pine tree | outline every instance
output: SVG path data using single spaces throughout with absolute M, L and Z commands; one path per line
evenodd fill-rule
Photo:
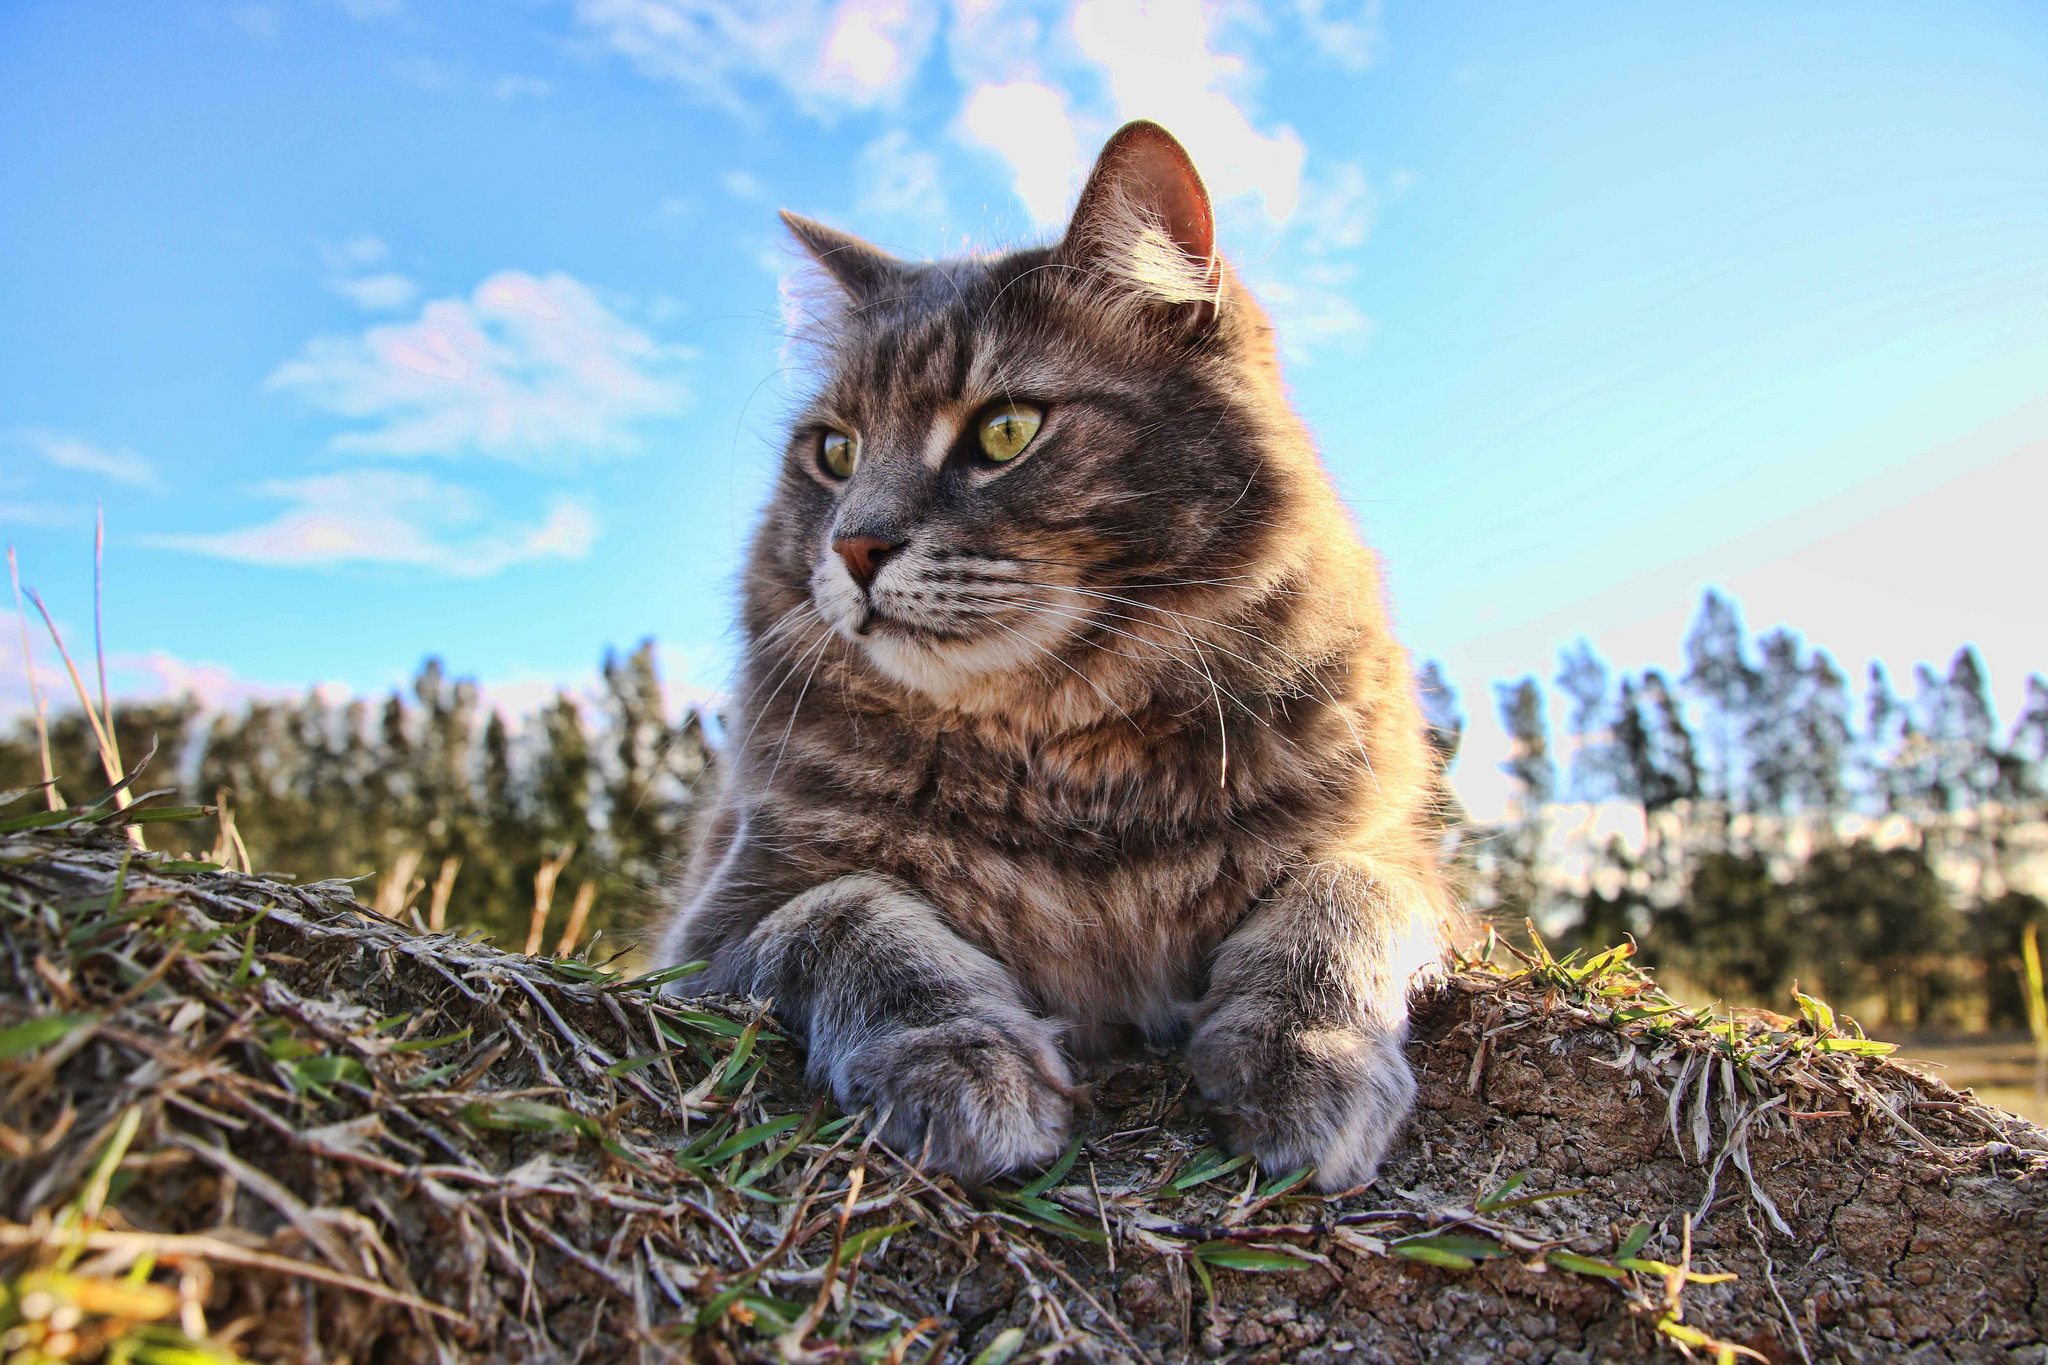
M 1572 704 L 1566 724 L 1573 743 L 1567 794 L 1575 801 L 1600 802 L 1617 794 L 1617 781 L 1622 760 L 1616 751 L 1613 708 L 1609 696 L 1610 671 L 1583 637 L 1561 653 L 1556 683 Z
M 1940 727 L 1936 737 L 1944 785 L 1959 808 L 1975 808 L 1989 800 L 1996 787 L 1998 767 L 1994 749 L 1995 724 L 1982 664 L 1973 646 L 1965 646 L 1956 653 L 1941 691 Z
M 1555 796 L 1556 773 L 1549 751 L 1544 698 L 1534 677 L 1526 677 L 1513 684 L 1494 687 L 1500 716 L 1511 745 L 1510 758 L 1500 766 L 1516 787 L 1506 820 L 1494 838 L 1479 853 L 1482 875 L 1491 888 L 1494 911 L 1507 922 L 1536 915 L 1541 894 L 1541 866 L 1546 808 Z
M 2026 681 L 2026 692 L 2020 713 L 2014 723 L 2003 752 L 2001 789 L 2005 800 L 2016 806 L 2048 802 L 2048 680 L 2034 673 Z
M 1876 815 L 1890 814 L 1903 808 L 1907 798 L 1900 761 L 1906 746 L 1907 711 L 1891 689 L 1887 672 L 1881 663 L 1874 661 L 1869 665 L 1864 732 L 1856 744 L 1858 774 L 1866 806 Z
M 1825 650 L 1812 654 L 1798 701 L 1794 731 L 1798 760 L 1792 766 L 1794 800 L 1798 806 L 1825 816 L 1825 828 L 1832 829 L 1834 818 L 1846 805 L 1847 783 L 1845 772 L 1852 743 L 1848 716 L 1850 704 L 1846 679 Z
M 1721 803 L 1724 813 L 1746 805 L 1747 772 L 1740 742 L 1759 675 L 1747 660 L 1744 630 L 1734 606 L 1711 588 L 1705 595 L 1698 615 L 1684 645 L 1688 668 L 1683 683 L 1702 703 L 1706 720 L 1705 796 Z
M 1894 764 L 1904 796 L 1903 808 L 1921 819 L 1931 819 L 1946 814 L 1953 806 L 1953 794 L 1949 785 L 1949 765 L 1944 762 L 1943 732 L 1947 727 L 1948 699 L 1946 685 L 1926 664 L 1915 664 L 1915 693 L 1902 726 L 1901 743 Z
M 535 761 L 531 790 L 531 807 L 539 846 L 530 862 L 537 867 L 540 857 L 574 847 L 576 853 L 565 876 L 565 885 L 590 874 L 594 856 L 592 849 L 595 763 L 579 705 L 567 694 L 559 691 L 540 716 L 541 747 Z
M 1774 629 L 1757 640 L 1760 665 L 1749 682 L 1739 740 L 1747 762 L 1746 807 L 1780 815 L 1793 807 L 1803 765 L 1800 716 L 1800 702 L 1807 671 L 1800 639 L 1788 630 Z
M 1445 677 L 1438 660 L 1427 660 L 1415 678 L 1432 754 L 1440 771 L 1449 768 L 1456 758 L 1463 736 L 1465 719 L 1459 707 L 1458 694 Z
M 1511 744 L 1510 758 L 1500 766 L 1517 786 L 1517 804 L 1526 819 L 1554 800 L 1556 776 L 1550 753 L 1541 688 L 1533 677 L 1525 677 L 1512 685 L 1495 685 L 1501 722 Z
M 1801 921 L 1808 929 L 1801 953 L 1817 960 L 1818 977 L 1832 997 L 1843 1001 L 1873 990 L 1883 996 L 1887 1021 L 1896 1027 L 1927 1023 L 1951 987 L 1946 959 L 1958 947 L 1959 923 L 1948 896 L 1922 848 L 1905 846 L 1886 848 L 1861 840 L 1817 850 L 1801 869 L 1797 888 Z
M 1651 669 L 1644 674 L 1639 696 L 1640 724 L 1645 733 L 1647 763 L 1638 787 L 1647 810 L 1659 810 L 1694 800 L 1699 792 L 1699 774 L 1695 742 L 1669 686 L 1661 671 Z

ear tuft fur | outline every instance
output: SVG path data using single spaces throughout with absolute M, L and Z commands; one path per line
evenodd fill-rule
M 807 254 L 858 305 L 900 288 L 909 268 L 905 263 L 856 236 L 785 210 L 778 216 Z
M 1143 119 L 1124 125 L 1106 144 L 1081 196 L 1058 254 L 1091 275 L 1113 281 L 1145 301 L 1171 305 L 1216 305 L 1221 287 L 1221 269 L 1215 251 L 1213 214 L 1208 194 L 1186 150 L 1161 125 Z

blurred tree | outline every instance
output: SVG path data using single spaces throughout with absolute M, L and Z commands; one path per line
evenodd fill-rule
M 1957 950 L 1960 925 L 1945 890 L 1921 847 L 1881 848 L 1866 840 L 1818 849 L 1801 868 L 1798 884 L 1801 915 L 1811 924 L 1805 946 L 1816 957 L 1821 982 L 1837 1000 L 1872 992 L 1883 998 L 1886 1022 L 1896 1027 L 1915 1027 L 1931 1021 L 1956 984 L 1948 957 Z
M 1965 646 L 1955 653 L 1948 675 L 1939 690 L 1930 730 L 1941 775 L 1940 785 L 1952 810 L 1974 809 L 1990 798 L 1997 785 L 1998 764 L 1994 747 L 1995 725 L 1983 668 L 1974 647 Z
M 1740 747 L 1747 759 L 1746 806 L 1754 811 L 1783 814 L 1795 804 L 1804 754 L 1801 739 L 1800 701 L 1806 680 L 1806 666 L 1800 639 L 1789 630 L 1775 629 L 1756 640 L 1760 664 L 1748 680 L 1740 726 Z
M 1500 765 L 1513 784 L 1506 820 L 1475 854 L 1490 888 L 1493 914 L 1509 927 L 1518 927 L 1521 919 L 1538 915 L 1546 808 L 1554 797 L 1556 776 L 1549 749 L 1544 700 L 1540 686 L 1532 676 L 1510 685 L 1496 685 L 1495 691 L 1501 722 L 1510 742 L 1510 757 Z
M 1865 728 L 1855 745 L 1857 778 L 1867 808 L 1876 814 L 1890 814 L 1903 808 L 1906 800 L 1898 760 L 1906 745 L 1907 711 L 1891 689 L 1888 675 L 1882 664 L 1873 660 L 1869 667 L 1866 689 Z
M 2024 996 L 2024 973 L 2020 944 L 2026 926 L 2032 924 L 2048 939 L 2048 903 L 2033 895 L 2009 889 L 2002 894 L 1973 908 L 1967 917 L 1963 940 L 1981 972 L 1987 1022 L 1991 1028 L 2024 1028 L 2028 1024 Z
M 1437 661 L 1431 658 L 1418 672 L 1415 681 L 1434 768 L 1432 794 L 1439 835 L 1439 860 L 1461 901 L 1467 898 L 1477 873 L 1477 849 L 1472 844 L 1469 813 L 1448 773 L 1457 758 L 1466 724 L 1455 689 L 1450 685 Z
M 1846 679 L 1825 650 L 1817 650 L 1810 656 L 1797 696 L 1791 739 L 1795 747 L 1795 760 L 1786 765 L 1790 781 L 1790 794 L 1794 807 L 1822 815 L 1821 829 L 1831 830 L 1835 816 L 1845 809 L 1848 796 L 1846 771 L 1853 742 L 1849 719 L 1850 702 Z
M 1572 743 L 1567 794 L 1571 800 L 1598 803 L 1616 796 L 1622 760 L 1617 751 L 1614 730 L 1614 709 L 1610 697 L 1610 670 L 1583 637 L 1561 652 L 1555 683 L 1571 704 L 1566 724 Z
M 1745 803 L 1747 772 L 1740 741 L 1745 728 L 1752 698 L 1759 683 L 1757 671 L 1748 663 L 1744 630 L 1734 606 L 1716 590 L 1708 590 L 1684 646 L 1688 668 L 1683 683 L 1701 701 L 1705 715 L 1704 795 L 1721 804 L 1723 817 Z
M 1515 784 L 1515 801 L 1524 815 L 1532 814 L 1555 798 L 1555 766 L 1550 756 L 1544 704 L 1540 686 L 1533 677 L 1525 677 L 1512 685 L 1496 685 L 1496 697 L 1502 725 L 1510 742 L 1510 758 L 1500 766 Z
M 1694 866 L 1684 902 L 1659 917 L 1653 942 L 1659 960 L 1670 962 L 1732 1002 L 1759 1004 L 1779 1001 L 1798 968 L 1794 959 L 1799 943 L 1790 894 L 1773 876 L 1768 859 L 1758 853 L 1715 850 L 1703 855 Z
M 1622 712 L 1624 730 L 1620 738 L 1632 796 L 1651 814 L 1666 810 L 1698 796 L 1699 776 L 1694 739 L 1662 672 L 1654 669 L 1645 672 L 1639 687 L 1625 691 Z

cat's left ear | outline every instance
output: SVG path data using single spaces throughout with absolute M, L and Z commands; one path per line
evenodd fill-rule
M 858 304 L 870 303 L 879 297 L 899 291 L 908 273 L 907 264 L 856 236 L 784 210 L 779 217 L 808 255 Z
M 1204 321 L 1213 314 L 1221 286 L 1221 267 L 1215 251 L 1214 217 L 1209 196 L 1186 150 L 1159 124 L 1141 120 L 1126 124 L 1104 145 L 1057 252 L 1061 260 L 1149 302 L 1193 307 Z

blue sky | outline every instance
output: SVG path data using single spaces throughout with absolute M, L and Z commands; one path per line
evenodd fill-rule
M 107 629 L 118 685 L 137 692 L 389 687 L 434 651 L 517 707 L 551 685 L 586 686 L 601 649 L 656 635 L 679 692 L 715 693 L 730 673 L 732 577 L 794 384 L 781 348 L 781 289 L 794 264 L 773 215 L 787 205 L 916 255 L 1014 243 L 1054 230 L 1096 144 L 1126 117 L 1155 116 L 1184 137 L 1218 198 L 1223 241 L 1277 315 L 1297 397 L 1389 575 L 1410 648 L 1442 659 L 1479 713 L 1491 679 L 1538 670 L 1579 633 L 1626 665 L 1669 662 L 1702 586 L 1738 591 L 1753 626 L 1790 622 L 1859 671 L 1875 655 L 1898 671 L 1977 641 L 2009 713 L 2025 670 L 2048 667 L 2037 545 L 2048 500 L 2048 11 L 2036 4 L 1713 6 L 818 0 L 754 7 L 713 0 L 363 0 L 121 4 L 74 0 L 0 9 L 0 477 L 0 529 L 74 638 L 88 621 L 92 504 L 109 516 Z M 1480 723 L 1465 780 L 1485 807 L 1497 738 Z M 23 695 L 11 630 L 0 666 L 0 706 Z

